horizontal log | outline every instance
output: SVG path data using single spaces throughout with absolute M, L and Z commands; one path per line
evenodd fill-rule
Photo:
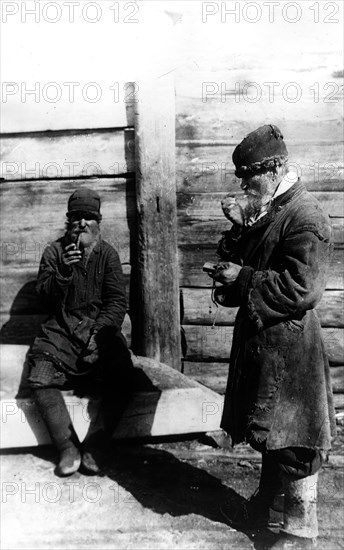
M 269 96 L 269 89 L 263 83 L 271 81 L 271 68 L 264 71 L 261 57 L 253 63 L 242 58 L 238 62 L 241 66 L 232 68 L 233 58 L 224 63 L 224 55 L 221 54 L 212 70 L 202 70 L 202 66 L 195 71 L 188 71 L 187 77 L 178 83 L 176 102 L 176 117 L 177 139 L 231 139 L 238 142 L 257 127 L 271 121 L 280 128 L 288 146 L 291 141 L 338 139 L 342 139 L 343 133 L 341 105 L 343 94 L 340 80 L 335 81 L 327 58 L 322 69 L 317 68 L 316 76 L 307 63 L 301 72 L 289 68 L 285 71 L 278 67 L 279 84 Z M 302 95 L 297 102 L 288 102 L 282 94 L 284 83 L 297 82 Z M 316 80 L 319 84 L 319 101 L 315 102 L 316 96 L 313 86 Z M 333 102 L 327 101 L 329 93 L 333 92 Z M 213 87 L 206 88 L 207 83 L 212 83 Z M 226 68 L 221 70 L 221 61 Z M 334 83 L 329 89 L 329 81 Z
M 221 394 L 225 393 L 229 368 L 228 363 L 219 363 L 193 362 L 185 361 L 183 365 L 183 373 L 190 378 Z M 331 367 L 330 370 L 332 389 L 335 394 L 344 394 L 344 366 L 337 366 L 335 367 Z
M 187 192 L 182 193 L 177 193 L 178 209 L 178 219 L 181 224 L 187 222 L 190 218 L 198 220 L 204 218 L 208 220 L 213 219 L 219 219 L 223 220 L 223 214 L 221 206 L 221 201 L 227 194 L 220 191 L 216 193 L 204 192 L 199 193 Z M 344 196 L 343 192 L 314 192 L 313 195 L 317 198 L 324 210 L 332 218 L 340 218 L 344 217 Z
M 235 147 L 235 143 L 215 141 L 207 143 L 192 141 L 179 142 L 176 153 L 177 190 L 191 192 L 232 192 L 238 190 L 240 181 L 235 177 L 232 159 L 232 154 Z M 289 163 L 290 169 L 297 173 L 309 191 L 341 191 L 344 171 L 343 162 L 343 143 L 331 140 L 320 143 L 305 142 L 289 145 Z
M 208 288 L 212 286 L 212 280 L 207 274 L 202 271 L 202 267 L 205 262 L 217 262 L 216 251 L 218 239 L 213 243 L 207 243 L 196 245 L 179 245 L 180 287 L 194 286 L 195 287 L 204 287 Z M 333 255 L 330 270 L 329 268 L 327 287 L 328 290 L 344 290 L 343 255 L 342 250 L 335 250 Z
M 2 112 L 2 131 L 8 133 L 38 132 L 47 131 L 63 131 L 83 128 L 84 129 L 122 128 L 128 125 L 126 114 L 126 101 L 132 91 L 124 89 L 125 81 L 117 81 L 118 91 L 113 89 L 113 79 L 105 84 L 102 76 L 97 84 L 99 92 L 98 101 L 90 101 L 83 96 L 84 92 L 91 95 L 92 88 L 88 90 L 87 77 L 73 91 L 69 90 L 68 83 L 64 83 L 60 80 L 57 84 L 57 92 L 52 81 L 52 87 L 49 91 L 49 79 L 40 65 L 37 69 L 38 73 L 42 76 L 38 77 L 32 64 L 33 54 L 29 62 L 32 73 L 36 75 L 37 82 L 32 81 L 32 88 L 36 89 L 37 99 L 31 96 L 31 100 L 23 100 L 20 90 L 15 93 L 7 99 Z M 52 102 L 46 100 L 44 88 L 48 83 L 48 94 L 60 92 L 61 98 Z M 27 87 L 31 89 L 28 81 L 18 82 L 25 96 Z M 80 64 L 80 60 L 74 59 L 75 66 Z M 94 87 L 92 91 L 97 95 L 97 92 Z M 101 91 L 99 81 L 103 84 Z M 47 77 L 47 83 L 43 83 Z M 69 101 L 72 96 L 73 102 Z M 93 76 L 95 76 L 93 67 Z
M 111 176 L 125 173 L 133 169 L 132 162 L 129 167 L 127 163 L 130 154 L 133 150 L 133 136 L 131 131 L 118 130 L 118 131 L 104 131 L 63 135 L 47 133 L 36 136 L 22 134 L 15 137 L 2 137 L 1 142 L 0 178 L 7 181 L 14 180 L 26 180 L 88 177 L 93 176 L 97 177 L 106 175 Z
M 201 325 L 183 325 L 185 336 L 187 349 L 185 359 L 189 361 L 221 361 L 229 359 L 233 333 L 233 326 L 216 326 L 214 327 Z M 340 365 L 344 364 L 344 329 L 340 328 L 323 328 L 322 331 L 327 355 L 331 364 L 335 364 Z
M 223 215 L 221 219 L 210 219 L 210 220 L 190 218 L 183 217 L 183 221 L 178 224 L 178 241 L 180 245 L 197 244 L 202 244 L 206 242 L 217 242 L 220 238 L 222 232 L 228 230 L 231 226 L 230 222 L 226 220 Z M 333 241 L 336 248 L 343 248 L 344 244 L 344 218 L 332 218 Z
M 211 298 L 211 289 L 201 289 L 181 288 L 183 316 L 182 323 L 185 325 L 212 325 L 216 314 L 216 325 L 220 326 L 233 325 L 238 308 L 234 308 L 216 307 Z M 326 291 L 316 309 L 318 316 L 323 327 L 329 327 L 344 328 L 344 319 L 343 315 L 344 307 L 344 291 Z

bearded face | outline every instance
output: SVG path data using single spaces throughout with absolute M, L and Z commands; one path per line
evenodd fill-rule
M 245 219 L 259 215 L 267 206 L 273 195 L 278 184 L 277 185 L 276 173 L 272 171 L 267 171 L 267 172 L 255 174 L 242 179 L 241 187 L 245 193 L 246 203 L 243 208 L 244 210 Z
M 67 231 L 70 241 L 76 243 L 81 250 L 86 249 L 93 245 L 98 239 L 100 234 L 100 228 L 98 220 L 93 216 L 86 213 L 76 213 L 70 216 Z

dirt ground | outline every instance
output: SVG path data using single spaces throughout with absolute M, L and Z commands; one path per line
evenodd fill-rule
M 55 453 L 51 446 L 3 452 L 1 458 L 2 499 L 1 524 L 3 550 L 33 549 L 100 550 L 108 549 L 129 550 L 191 550 L 268 549 L 277 538 L 273 531 L 252 532 L 234 530 L 227 525 L 219 510 L 220 504 L 228 497 L 234 505 L 250 495 L 258 484 L 260 469 L 258 455 L 246 448 L 227 449 L 211 447 L 204 437 L 187 440 L 146 443 L 116 444 L 108 458 L 108 464 L 102 476 L 88 476 L 77 473 L 67 479 L 54 476 Z M 343 531 L 344 509 L 343 511 L 343 438 L 338 440 L 331 463 L 322 469 L 320 477 L 318 514 L 320 533 L 318 549 L 337 550 L 344 548 Z

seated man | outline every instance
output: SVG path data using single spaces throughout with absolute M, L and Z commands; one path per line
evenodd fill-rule
M 77 471 L 82 461 L 84 468 L 93 473 L 99 473 L 99 451 L 111 434 L 127 403 L 130 393 L 133 369 L 129 350 L 121 331 L 126 309 L 125 289 L 122 270 L 118 254 L 115 249 L 101 238 L 99 225 L 101 220 L 99 195 L 90 189 L 80 188 L 71 195 L 68 202 L 67 227 L 65 235 L 47 247 L 42 256 L 36 289 L 49 308 L 51 315 L 41 328 L 41 333 L 35 340 L 30 351 L 30 369 L 29 382 L 36 403 L 54 444 L 60 453 L 60 459 L 56 471 L 57 475 L 69 475 Z M 81 459 L 80 446 L 60 390 L 71 389 L 87 392 L 90 388 L 100 390 L 102 401 L 100 412 L 102 421 L 94 433 L 86 436 Z

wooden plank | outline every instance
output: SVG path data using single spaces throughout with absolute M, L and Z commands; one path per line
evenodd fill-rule
M 216 61 L 211 58 L 207 64 L 198 59 L 197 69 L 190 71 L 189 65 L 187 74 L 181 75 L 176 98 L 177 122 L 177 139 L 229 139 L 241 140 L 245 135 L 270 119 L 282 130 L 287 144 L 291 140 L 336 138 L 341 139 L 343 134 L 341 104 L 343 93 L 340 80 L 333 79 L 333 69 L 339 60 L 335 52 L 328 53 L 329 59 L 324 53 L 322 69 L 318 60 L 318 67 L 310 68 L 310 57 L 301 61 L 303 67 L 295 68 L 293 62 L 293 67 L 281 67 L 279 58 L 278 76 L 279 84 L 271 93 L 264 83 L 271 82 L 271 73 L 276 67 L 260 56 L 252 57 L 246 54 L 241 55 L 233 65 L 233 58 L 222 51 L 216 53 Z M 283 90 L 286 83 L 296 82 L 302 95 L 297 102 L 287 101 Z M 314 81 L 319 84 L 319 97 L 317 98 L 314 88 Z M 333 91 L 333 102 L 328 101 L 328 95 Z M 328 87 L 328 82 L 333 82 L 333 89 Z M 331 68 L 331 56 L 333 64 Z
M 184 216 L 183 221 L 178 224 L 178 241 L 179 245 L 198 244 L 202 244 L 206 242 L 217 242 L 220 238 L 222 232 L 230 229 L 231 225 L 229 221 L 223 216 L 222 219 L 215 219 L 205 220 L 204 218 L 198 219 L 191 216 L 188 220 Z M 344 218 L 333 218 L 332 220 L 333 237 L 333 241 L 336 248 L 343 248 L 344 244 Z
M 60 83 L 52 81 L 50 89 L 49 82 L 44 82 L 46 76 L 40 73 L 41 67 L 38 68 L 39 78 L 33 69 L 31 53 L 29 64 L 32 74 L 36 74 L 37 81 L 29 85 L 30 80 L 15 83 L 17 88 L 14 94 L 7 97 L 2 113 L 2 131 L 9 133 L 20 132 L 73 130 L 81 126 L 86 129 L 113 128 L 122 128 L 127 126 L 125 100 L 128 94 L 124 91 L 125 80 L 114 82 L 110 75 L 112 71 L 108 71 L 110 77 L 108 82 L 104 83 L 104 73 L 97 82 L 88 82 L 86 75 L 84 82 L 79 82 L 74 89 L 68 89 L 73 82 Z M 36 97 L 32 95 L 30 99 L 22 100 L 22 92 L 26 96 L 26 89 L 36 90 Z M 62 96 L 55 101 L 48 101 L 47 96 L 54 98 L 57 94 Z M 118 35 L 119 26 L 117 26 L 115 35 Z M 48 86 L 45 94 L 45 86 Z M 41 43 L 38 39 L 36 44 Z M 79 59 L 76 63 L 81 64 Z M 75 98 L 70 101 L 70 97 Z M 95 68 L 93 67 L 93 76 Z
M 223 219 L 223 214 L 221 206 L 221 201 L 227 194 L 219 191 L 215 193 L 211 192 L 189 193 L 184 192 L 177 194 L 178 206 L 178 219 L 179 223 L 183 223 L 187 220 L 195 218 L 198 220 L 203 218 L 210 219 Z M 344 196 L 343 192 L 314 192 L 313 194 L 319 201 L 324 210 L 332 218 L 340 218 L 344 217 Z
M 331 379 L 333 392 L 336 393 L 344 394 L 344 366 L 338 366 L 336 367 L 331 369 L 330 374 L 331 372 Z
M 222 397 L 166 365 L 148 359 L 133 356 L 134 367 L 142 370 L 141 378 L 145 378 L 153 388 L 149 391 L 137 388 L 114 434 L 115 439 L 205 432 L 219 429 L 223 402 Z M 46 430 L 31 398 L 15 399 L 9 388 L 7 392 L 2 394 L 1 411 L 1 448 L 23 447 L 51 443 Z M 99 402 L 98 400 L 79 399 L 74 396 L 65 394 L 65 401 L 70 412 L 73 423 L 80 440 L 84 439 L 90 424 L 90 417 L 96 414 Z M 3 370 L 2 375 L 6 380 L 11 375 L 12 387 L 16 390 L 19 384 L 22 368 L 28 348 L 27 346 L 1 346 L 1 363 Z M 187 401 L 187 411 L 184 406 Z M 179 413 L 183 409 L 183 416 Z
M 227 308 L 219 306 L 219 308 L 212 302 L 210 289 L 200 289 L 182 288 L 183 319 L 182 320 L 183 325 L 210 325 L 213 323 L 217 310 L 216 325 L 220 326 L 233 325 L 238 308 Z M 318 316 L 323 327 L 331 327 L 344 328 L 344 319 L 343 315 L 344 307 L 344 291 L 326 291 L 316 309 Z
M 189 192 L 232 192 L 239 189 L 240 180 L 235 177 L 232 156 L 236 143 L 225 142 L 221 145 L 219 141 L 207 142 L 186 141 L 185 143 L 179 142 L 176 153 L 177 190 Z M 342 191 L 342 184 L 344 172 L 343 159 L 343 143 L 332 140 L 321 143 L 304 142 L 289 145 L 289 160 L 290 168 L 297 173 L 309 191 Z
M 218 239 L 212 243 L 208 243 L 193 245 L 189 245 L 179 246 L 180 280 L 180 286 L 184 287 L 191 286 L 208 288 L 212 286 L 212 279 L 206 273 L 202 272 L 202 267 L 205 262 L 210 261 L 217 262 L 216 251 Z M 343 254 L 342 250 L 335 250 L 333 256 L 328 276 L 327 290 L 344 290 L 343 258 Z
M 77 132 L 76 133 L 47 132 L 38 135 L 20 134 L 14 137 L 2 137 L 1 145 L 0 179 L 8 180 L 24 180 L 70 178 L 97 176 L 116 176 L 127 172 L 126 151 L 125 132 L 121 130 L 117 131 Z
M 214 326 L 184 325 L 183 327 L 185 334 L 187 350 L 185 359 L 189 361 L 221 361 L 229 359 L 232 340 L 233 330 L 233 326 Z M 323 328 L 322 331 L 326 350 L 330 363 L 340 365 L 344 364 L 344 329 L 340 328 Z
M 137 188 L 138 236 L 139 245 L 138 258 L 138 288 L 137 303 L 138 307 L 137 330 L 136 337 L 138 354 L 150 357 L 180 369 L 180 331 L 177 238 L 177 219 L 175 177 L 175 125 L 173 80 L 168 76 L 151 82 L 140 82 L 139 100 L 136 110 L 136 130 Z
M 218 362 L 211 363 L 201 362 L 193 362 L 185 361 L 183 365 L 183 373 L 190 378 L 221 394 L 225 394 L 229 367 L 228 362 L 224 363 Z M 332 387 L 333 392 L 337 394 L 344 394 L 344 366 L 338 366 L 334 367 L 331 367 L 330 371 Z

